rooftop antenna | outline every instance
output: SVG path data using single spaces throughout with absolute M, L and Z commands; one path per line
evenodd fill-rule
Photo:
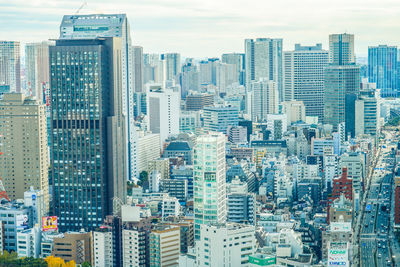
M 82 4 L 75 13 L 75 15 L 78 15 L 82 8 L 87 5 L 87 2 L 86 1 L 82 3 Z

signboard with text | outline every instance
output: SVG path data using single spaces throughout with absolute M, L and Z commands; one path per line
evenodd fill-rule
M 50 231 L 57 231 L 58 229 L 58 223 L 57 216 L 48 216 L 46 217 L 42 217 L 42 230 L 43 232 Z

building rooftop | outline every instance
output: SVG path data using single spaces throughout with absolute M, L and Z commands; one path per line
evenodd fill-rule
M 190 151 L 191 149 L 188 142 L 183 142 L 175 141 L 170 143 L 165 150 L 168 151 L 178 150 L 179 151 L 183 150 Z

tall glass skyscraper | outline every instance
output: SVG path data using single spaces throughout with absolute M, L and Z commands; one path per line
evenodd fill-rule
M 398 51 L 396 46 L 378 45 L 380 46 L 370 46 L 368 49 L 368 77 L 370 83 L 376 83 L 376 88 L 381 89 L 380 93 L 382 97 L 397 97 L 398 93 L 399 86 L 398 73 Z
M 93 39 L 99 37 L 119 37 L 122 41 L 122 48 L 120 64 L 122 65 L 122 84 L 123 112 L 125 116 L 127 142 L 126 157 L 127 163 L 126 165 L 128 169 L 127 174 L 131 180 L 134 176 L 133 167 L 134 147 L 133 143 L 134 133 L 134 79 L 134 57 L 134 48 L 131 43 L 130 30 L 129 23 L 125 14 L 90 14 L 88 15 L 65 15 L 60 26 L 60 39 Z
M 259 81 L 260 78 L 266 78 L 276 83 L 279 94 L 279 102 L 283 101 L 283 70 L 282 51 L 283 39 L 258 38 L 256 39 L 245 39 L 245 80 L 246 88 L 249 92 L 252 81 Z
M 125 154 L 126 144 L 125 119 L 123 113 L 121 58 L 122 50 L 122 43 L 120 38 L 99 38 L 93 39 L 56 40 L 56 45 L 49 48 L 50 79 L 51 97 L 51 128 L 52 140 L 51 157 L 53 192 L 53 213 L 59 217 L 59 227 L 61 231 L 91 230 L 100 226 L 105 216 L 113 213 L 113 199 L 125 200 L 126 179 Z
M 342 65 L 353 64 L 355 63 L 354 40 L 354 35 L 345 33 L 343 34 L 331 34 L 329 37 L 329 55 L 330 63 L 334 65 Z
M 340 123 L 346 122 L 346 132 L 353 135 L 352 131 L 354 131 L 354 105 L 360 90 L 360 67 L 353 64 L 347 65 L 331 65 L 325 68 L 324 81 L 324 123 L 333 125 L 333 128 L 336 132 Z

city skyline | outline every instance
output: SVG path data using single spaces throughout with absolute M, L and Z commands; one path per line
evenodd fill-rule
M 355 35 L 355 49 L 357 57 L 367 57 L 368 47 L 381 44 L 394 45 L 400 44 L 400 38 L 390 33 L 399 31 L 400 19 L 400 2 L 389 0 L 383 2 L 353 0 L 349 1 L 340 0 L 330 3 L 326 1 L 315 2 L 310 0 L 296 1 L 287 0 L 272 4 L 255 1 L 246 2 L 245 6 L 241 0 L 214 2 L 210 0 L 188 2 L 177 0 L 167 2 L 156 0 L 131 2 L 123 0 L 116 3 L 106 3 L 105 1 L 89 2 L 80 10 L 79 14 L 107 13 L 126 13 L 133 33 L 133 45 L 144 46 L 144 53 L 178 52 L 184 57 L 200 58 L 218 56 L 225 52 L 244 52 L 244 39 L 261 37 L 284 38 L 283 50 L 293 50 L 294 44 L 311 45 L 321 42 L 326 50 L 329 42 L 327 34 L 347 32 Z M 0 23 L 10 25 L 0 33 L 0 39 L 6 40 L 19 41 L 23 44 L 58 38 L 58 27 L 64 14 L 75 14 L 82 4 L 82 1 L 58 1 L 38 0 L 28 3 L 17 0 L 10 3 L 0 0 L 1 11 Z M 364 23 L 372 18 L 374 23 Z M 208 26 L 213 24 L 212 31 Z M 163 40 L 161 47 L 159 40 Z M 34 35 L 30 34 L 34 30 Z

